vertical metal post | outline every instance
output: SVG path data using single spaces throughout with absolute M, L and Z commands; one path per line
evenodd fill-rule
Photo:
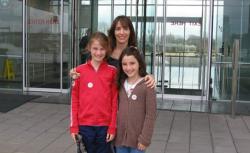
M 133 3 L 132 5 L 133 0 L 130 0 L 130 19 L 133 15 L 132 14 L 133 11 L 132 10 Z
M 23 51 L 22 55 L 23 57 L 23 63 L 22 61 L 23 65 L 22 66 L 23 70 L 22 75 L 23 75 L 22 82 L 23 82 L 22 89 L 23 91 L 26 90 L 27 84 L 27 79 L 26 75 L 27 77 L 26 73 L 27 69 L 25 68 L 27 67 L 26 64 L 27 60 L 25 59 L 27 59 L 26 48 L 27 48 L 26 43 L 26 31 L 27 33 L 26 28 L 27 28 L 26 19 L 26 14 L 27 16 L 26 9 L 26 0 L 23 0 L 22 7 L 23 11 L 22 9 L 22 20 L 23 30 L 22 37 L 23 41 L 22 39 Z
M 201 62 L 204 63 L 201 66 L 202 76 L 201 81 L 202 79 L 201 86 L 202 91 L 201 95 L 201 99 L 204 100 L 207 98 L 204 99 L 204 95 L 206 94 L 205 83 L 206 85 L 206 53 L 208 53 L 207 46 L 208 46 L 207 43 L 206 39 L 207 35 L 206 27 L 207 21 L 207 2 L 206 0 L 202 0 L 202 15 L 201 26 L 202 30 L 201 28 L 202 38 L 201 42 L 202 44 L 202 48 L 204 48 L 202 52 Z M 210 107 L 210 102 L 209 105 Z
M 172 56 L 169 56 L 169 74 L 168 87 L 171 88 L 171 84 L 172 82 L 171 83 L 172 71 Z
M 127 5 L 127 0 L 125 0 L 125 14 L 127 17 L 127 7 L 128 3 Z
M 231 91 L 232 89 L 231 102 L 231 114 L 232 118 L 235 118 L 236 108 L 236 101 L 237 91 L 238 87 L 237 89 L 238 77 L 238 60 L 239 54 L 240 44 L 238 39 L 237 39 L 233 41 L 235 42 L 233 44 L 232 61 L 232 87 Z
M 143 34 L 142 38 L 143 40 L 142 45 L 143 43 L 142 47 L 143 55 L 144 55 L 144 59 L 145 59 L 146 51 L 146 46 L 145 48 L 146 44 L 146 31 L 147 17 L 146 18 L 147 12 L 147 0 L 144 0 L 144 7 L 143 22 Z
M 181 78 L 182 76 L 181 85 L 181 89 L 183 89 L 184 85 L 183 87 L 184 81 L 184 75 L 185 69 L 184 71 L 185 67 L 185 59 L 186 45 L 186 22 L 184 22 L 184 50 L 182 56 L 182 74 Z
M 63 34 L 64 16 L 63 17 L 64 13 L 63 15 L 64 7 L 64 2 L 65 1 L 61 0 L 61 4 L 60 9 L 61 7 L 60 12 L 61 16 L 59 17 L 61 17 L 60 32 L 60 87 L 61 93 L 63 88 L 63 82 L 62 84 L 63 78 L 62 80 L 63 76 L 62 77 L 63 73 Z
M 136 15 L 135 13 L 136 17 L 136 20 L 135 25 L 136 23 L 135 27 L 136 25 L 135 29 L 136 35 L 136 39 L 138 42 L 138 17 L 139 9 L 138 11 L 139 4 L 139 0 L 137 0 L 136 3 Z
M 209 17 L 209 27 L 208 44 L 208 50 L 207 65 L 207 69 L 206 86 L 206 100 L 208 100 L 210 104 L 210 93 L 209 91 L 210 87 L 211 67 L 212 51 L 212 46 L 213 30 L 213 12 L 214 4 L 214 0 L 210 0 L 210 5 L 209 5 L 210 7 L 209 12 L 210 10 Z
M 71 30 L 72 36 L 71 43 L 72 49 L 71 47 L 72 53 L 72 59 L 71 66 L 74 67 L 77 65 L 77 58 L 76 54 L 77 56 L 76 49 L 76 39 L 75 41 L 76 37 L 76 22 L 75 24 L 77 17 L 76 19 L 76 15 L 75 13 L 77 8 L 76 7 L 76 0 L 73 0 L 72 3 L 72 8 L 71 12 L 72 18 L 72 22 L 71 26 L 72 32 Z
M 114 19 L 114 0 L 111 0 L 111 24 Z M 98 3 L 98 2 L 97 1 L 97 3 Z
M 165 58 L 166 42 L 166 21 L 167 23 L 166 18 L 167 15 L 166 11 L 167 5 L 167 1 L 164 1 L 163 10 L 163 41 L 162 56 L 162 75 L 161 73 L 162 80 L 161 78 L 162 82 L 162 97 L 163 99 L 163 95 L 165 94 L 165 88 L 164 84 L 165 80 Z
M 45 61 L 46 63 L 46 54 L 44 50 L 43 51 L 42 55 L 43 53 L 43 80 L 45 83 L 46 79 L 46 66 L 45 68 L 46 64 Z
M 204 94 L 204 87 L 202 86 L 203 82 L 201 85 L 201 81 L 204 82 L 202 78 L 203 78 L 204 74 L 202 70 L 202 68 L 205 63 L 203 63 L 203 59 L 202 61 L 204 54 L 204 47 L 205 46 L 201 45 L 202 47 L 199 48 L 199 53 L 200 51 L 199 58 L 199 67 L 198 74 L 199 72 L 198 81 L 198 89 L 201 89 L 202 93 L 201 91 L 201 100 Z M 203 42 L 203 28 L 204 12 L 204 0 L 202 0 L 201 13 L 201 19 L 199 20 L 200 26 L 200 44 L 204 43 Z
M 153 60 L 150 62 L 153 62 L 152 74 L 155 75 L 155 73 L 156 59 L 155 61 L 156 57 L 157 45 L 156 47 L 157 43 L 156 41 L 157 41 L 156 29 L 157 31 L 157 1 L 155 1 L 155 9 L 154 14 L 155 12 L 154 17 L 154 24 L 155 32 L 153 33 L 154 35 L 154 40 L 153 55 Z M 156 79 L 156 85 L 158 80 L 159 79 Z

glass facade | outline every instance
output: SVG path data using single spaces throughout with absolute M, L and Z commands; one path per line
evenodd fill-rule
M 250 53 L 249 39 L 250 33 L 250 1 L 249 0 L 245 1 L 215 1 L 214 12 L 214 17 L 213 46 L 213 53 L 212 66 L 214 71 L 212 76 L 214 80 L 213 98 L 220 100 L 230 100 L 232 92 L 232 78 L 233 70 L 232 72 L 233 65 L 238 66 L 238 70 L 237 77 L 238 75 L 237 86 L 237 100 L 242 101 L 249 101 L 250 99 L 249 93 L 250 89 L 249 79 L 250 77 L 249 65 L 250 59 L 249 53 Z M 235 50 L 233 47 L 235 40 L 240 40 L 240 46 L 239 50 Z M 234 63 L 234 59 L 232 58 L 235 53 L 239 53 L 238 63 Z
M 8 90 L 16 89 L 20 89 L 21 91 L 23 84 L 23 48 L 23 38 L 22 40 L 23 33 L 22 35 L 23 30 L 22 19 L 23 19 L 22 12 L 22 1 L 17 0 L 13 0 L 11 1 L 1 1 L 0 4 L 0 66 L 0 88 Z
M 231 106 L 232 113 L 245 113 L 249 114 L 248 107 L 250 99 L 249 93 L 250 89 L 249 82 L 250 73 L 249 68 L 249 53 L 250 49 L 249 42 L 250 29 L 249 31 L 250 21 L 250 0 L 242 1 L 244 0 L 236 1 L 218 1 L 214 1 L 213 14 L 213 30 L 212 39 L 213 43 L 212 54 L 212 68 L 211 77 L 213 81 L 213 90 L 211 91 L 213 103 L 220 103 L 223 105 Z M 231 112 L 228 109 L 224 111 Z
M 173 95 L 177 97 L 181 95 L 192 95 L 211 104 L 221 101 L 230 104 L 233 94 L 235 96 L 237 103 L 249 103 L 250 99 L 249 93 L 250 87 L 250 48 L 249 44 L 250 36 L 250 0 L 155 0 L 78 0 L 74 1 L 68 0 L 46 0 L 42 1 L 28 0 L 8 0 L 0 2 L 0 64 L 0 89 L 7 90 L 36 91 L 65 92 L 69 93 L 69 85 L 70 79 L 67 73 L 72 66 L 80 64 L 80 57 L 81 51 L 78 44 L 87 31 L 102 31 L 106 34 L 114 18 L 119 15 L 126 15 L 131 18 L 137 35 L 138 47 L 143 51 L 147 65 L 147 72 L 154 75 L 156 82 L 158 95 Z M 240 47 L 235 47 L 238 41 Z
M 0 61 L 2 65 L 0 69 L 1 73 L 1 83 L 0 88 L 4 90 L 39 91 L 43 91 L 62 92 L 63 89 L 68 90 L 69 88 L 69 80 L 68 73 L 71 61 L 71 5 L 69 1 L 65 0 L 49 1 L 50 0 L 40 1 L 31 0 L 21 1 L 17 0 L 11 1 L 1 1 L 0 8 L 1 19 L 0 26 L 1 37 L 0 42 Z

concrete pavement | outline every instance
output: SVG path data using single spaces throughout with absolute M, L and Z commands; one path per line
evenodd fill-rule
M 250 153 L 250 116 L 238 116 L 234 119 L 227 115 L 219 114 L 214 114 L 191 112 L 170 111 L 164 110 L 158 110 L 158 114 L 151 146 L 147 149 L 146 153 Z M 76 153 L 76 148 L 69 134 L 68 128 L 69 124 L 69 105 L 61 104 L 35 103 L 31 101 L 7 113 L 0 113 L 0 153 Z

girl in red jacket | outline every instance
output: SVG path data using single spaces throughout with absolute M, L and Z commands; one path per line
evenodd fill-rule
M 72 137 L 75 141 L 76 134 L 80 134 L 86 147 L 88 153 L 108 153 L 110 148 L 110 141 L 114 138 L 116 129 L 117 97 L 118 92 L 117 87 L 115 82 L 116 78 L 116 71 L 117 71 L 115 67 L 107 64 L 106 59 L 110 50 L 109 45 L 108 39 L 106 35 L 100 32 L 95 32 L 90 38 L 88 45 L 88 49 L 91 54 L 91 59 L 86 63 L 79 66 L 75 70 L 80 73 L 80 77 L 72 82 L 71 119 L 70 131 Z

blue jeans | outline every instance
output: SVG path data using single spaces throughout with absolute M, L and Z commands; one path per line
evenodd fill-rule
M 133 148 L 129 147 L 119 146 L 120 147 L 116 147 L 116 153 L 144 153 L 145 151 L 138 150 L 137 148 Z
M 106 126 L 80 126 L 79 128 L 79 132 L 82 136 L 83 141 L 86 147 L 87 153 L 110 153 L 110 143 L 107 143 L 106 140 L 107 131 L 108 127 Z

